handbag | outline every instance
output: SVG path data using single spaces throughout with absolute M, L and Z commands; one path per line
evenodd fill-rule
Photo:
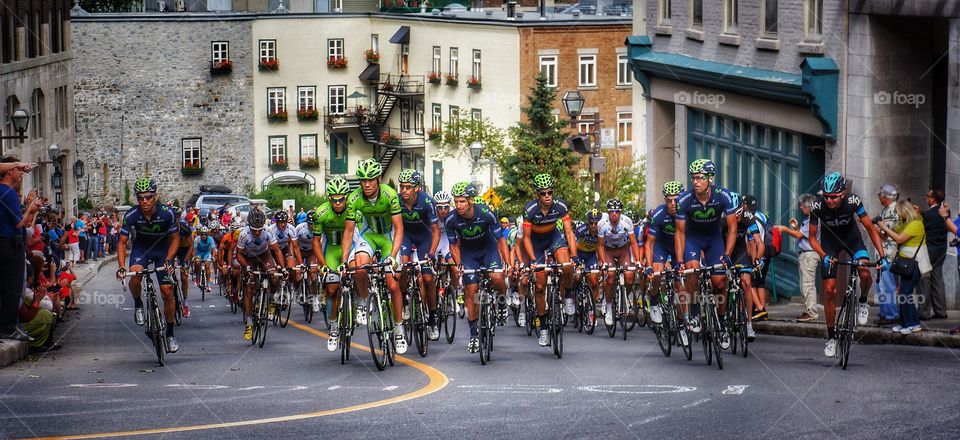
M 918 270 L 918 265 L 916 258 L 919 253 L 920 248 L 924 245 L 925 239 L 925 233 L 915 252 L 914 256 L 910 258 L 902 257 L 898 254 L 891 265 L 889 270 L 894 274 L 904 277 L 911 277 L 915 270 Z

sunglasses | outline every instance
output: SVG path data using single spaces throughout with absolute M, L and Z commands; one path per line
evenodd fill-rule
M 842 194 L 824 194 L 824 199 L 829 200 L 834 200 L 842 198 Z
M 542 197 L 551 196 L 555 193 L 554 192 L 553 190 L 548 190 L 546 191 L 540 191 L 539 190 L 538 195 Z
M 612 214 L 613 213 L 619 213 L 622 211 L 620 210 L 608 210 L 608 213 Z
M 346 201 L 346 197 L 331 197 L 330 199 L 331 203 L 342 203 Z
M 437 204 L 436 209 L 441 210 L 446 210 L 450 209 L 450 206 L 448 205 L 438 205 Z
M 136 197 L 137 201 L 146 201 L 153 200 L 155 196 L 154 194 L 148 194 L 144 195 L 137 195 Z
M 692 181 L 701 181 L 708 180 L 708 177 L 703 175 L 694 175 L 690 177 Z

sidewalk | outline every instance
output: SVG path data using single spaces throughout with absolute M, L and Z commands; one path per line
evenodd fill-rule
M 879 308 L 875 306 L 870 306 L 870 322 L 866 325 L 858 328 L 855 338 L 859 343 L 874 344 L 892 344 L 930 346 L 941 346 L 949 348 L 960 348 L 960 335 L 950 335 L 949 330 L 960 324 L 960 311 L 948 311 L 948 319 L 921 321 L 924 331 L 907 335 L 892 332 L 889 326 L 878 326 Z M 795 319 L 803 312 L 802 304 L 789 303 L 767 306 L 769 320 L 755 323 L 754 328 L 759 333 L 788 336 L 819 338 L 826 339 L 826 330 L 822 305 L 818 305 L 820 312 L 818 320 L 804 323 L 799 322 Z
M 0 368 L 6 367 L 26 357 L 29 353 L 29 343 L 24 341 L 0 340 Z M 78 265 L 74 270 L 80 284 L 82 286 L 95 277 L 100 270 L 105 267 L 110 267 L 110 263 L 115 263 L 116 259 L 116 255 L 111 255 L 93 262 Z

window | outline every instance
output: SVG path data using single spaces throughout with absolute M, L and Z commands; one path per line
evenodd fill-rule
M 540 73 L 545 77 L 547 86 L 553 87 L 557 87 L 557 56 L 540 56 Z
M 268 113 L 272 114 L 284 112 L 286 108 L 285 103 L 285 88 L 268 88 Z
M 473 50 L 472 75 L 472 76 L 478 80 L 482 79 L 481 78 L 481 50 Z
M 593 121 L 595 117 L 593 113 L 583 113 L 579 119 L 577 125 L 579 133 L 593 133 L 594 129 L 594 125 Z
M 346 113 L 345 103 L 346 95 L 346 86 L 342 85 L 338 86 L 328 86 L 328 114 L 339 115 Z
M 449 54 L 449 74 L 454 77 L 458 76 L 459 69 L 458 60 L 458 48 L 451 47 Z
M 617 57 L 617 85 L 623 86 L 630 85 L 632 81 L 631 71 L 629 66 L 627 54 L 618 54 Z
M 311 110 L 316 109 L 316 100 L 315 96 L 316 92 L 316 87 L 312 86 L 300 86 L 298 89 L 298 110 Z
M 474 108 L 472 109 L 471 110 L 471 120 L 474 121 L 482 121 L 482 110 L 480 109 Z
M 736 34 L 738 31 L 738 6 L 739 0 L 723 0 L 723 33 L 730 34 Z
M 182 159 L 181 168 L 200 168 L 203 166 L 202 159 L 202 142 L 200 138 L 185 138 L 181 140 Z
M 276 40 L 259 40 L 259 60 L 261 63 L 267 61 L 275 61 L 277 58 L 276 44 Z
M 270 160 L 270 164 L 287 164 L 286 143 L 286 136 L 269 136 Z
M 632 145 L 632 112 L 617 112 L 617 145 L 623 147 Z
M 442 72 L 441 63 L 441 50 L 440 46 L 433 46 L 432 70 L 432 72 L 439 74 Z
M 12 136 L 17 134 L 12 124 L 10 117 L 16 109 L 20 107 L 19 99 L 15 95 L 11 95 L 6 100 L 6 104 L 4 114 L 4 127 L 3 132 Z M 8 150 L 15 147 L 16 140 L 12 139 L 6 139 L 3 144 L 4 148 L 3 155 Z
M 212 43 L 212 48 L 211 59 L 214 64 L 229 60 L 229 43 L 225 41 L 216 41 Z
M 59 131 L 69 127 L 68 105 L 67 94 L 67 86 L 63 86 L 55 89 L 56 125 L 56 129 Z
M 305 160 L 317 160 L 317 135 L 300 135 L 300 159 L 301 163 Z
M 421 101 L 416 101 L 414 104 L 414 132 L 417 134 L 424 134 L 424 103 Z
M 698 29 L 702 28 L 703 24 L 703 0 L 690 0 L 690 18 L 691 16 L 690 27 L 693 28 Z
M 761 3 L 763 24 L 762 35 L 769 38 L 776 38 L 778 33 L 778 0 L 763 0 Z
M 579 86 L 584 87 L 591 87 L 596 86 L 596 55 L 579 55 Z
M 344 39 L 328 39 L 328 59 L 344 59 Z
M 442 104 L 432 104 L 432 124 L 431 128 L 434 130 L 442 130 Z
M 456 124 L 459 120 L 459 107 L 457 106 L 452 105 L 450 106 L 449 107 L 449 114 L 448 118 L 449 124 Z
M 31 105 L 30 124 L 32 127 L 32 137 L 36 139 L 44 137 L 44 120 L 43 118 L 45 106 L 45 98 L 42 89 L 38 88 L 33 91 L 31 98 Z
M 400 128 L 402 132 L 410 132 L 410 104 L 409 100 L 404 99 L 400 101 Z
M 822 37 L 822 14 L 823 0 L 804 0 L 805 18 L 805 38 L 808 40 L 820 40 Z
M 672 6 L 672 0 L 659 0 L 659 7 L 658 24 L 663 25 L 671 25 L 672 14 L 671 10 Z

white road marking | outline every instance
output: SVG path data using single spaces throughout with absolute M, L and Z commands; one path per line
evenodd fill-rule
M 635 422 L 628 425 L 628 428 L 631 428 L 637 425 L 640 425 L 648 423 L 667 417 L 667 416 L 668 415 L 664 414 L 663 415 L 659 415 L 655 416 Z
M 116 388 L 135 387 L 139 386 L 137 384 L 123 383 L 90 383 L 88 384 L 71 384 L 70 387 L 83 388 Z
M 329 390 L 335 390 L 341 388 L 340 386 L 332 386 L 327 389 Z
M 228 388 L 228 386 L 222 385 L 216 385 L 194 384 L 168 384 L 167 387 L 188 390 L 204 390 L 223 389 Z
M 381 389 L 384 391 L 392 391 L 398 388 L 398 386 L 388 386 Z
M 702 399 L 691 403 L 686 405 L 683 405 L 682 408 L 685 409 L 691 408 L 706 402 L 710 401 L 712 399 L 707 398 L 706 399 Z
M 269 388 L 274 389 L 286 389 L 291 391 L 295 391 L 307 389 L 307 386 L 252 386 L 248 387 L 242 388 L 237 389 L 240 391 L 244 391 L 260 389 L 265 389 Z
M 695 391 L 696 387 L 669 385 L 595 385 L 591 386 L 583 386 L 576 388 L 583 391 L 623 394 L 662 394 L 681 393 Z
M 458 388 L 467 389 L 467 392 L 482 393 L 517 394 L 547 394 L 558 393 L 564 390 L 559 388 L 555 388 L 544 385 L 490 385 L 483 384 L 479 385 L 459 385 Z
M 749 385 L 729 385 L 726 390 L 722 391 L 722 394 L 727 395 L 741 395 Z

